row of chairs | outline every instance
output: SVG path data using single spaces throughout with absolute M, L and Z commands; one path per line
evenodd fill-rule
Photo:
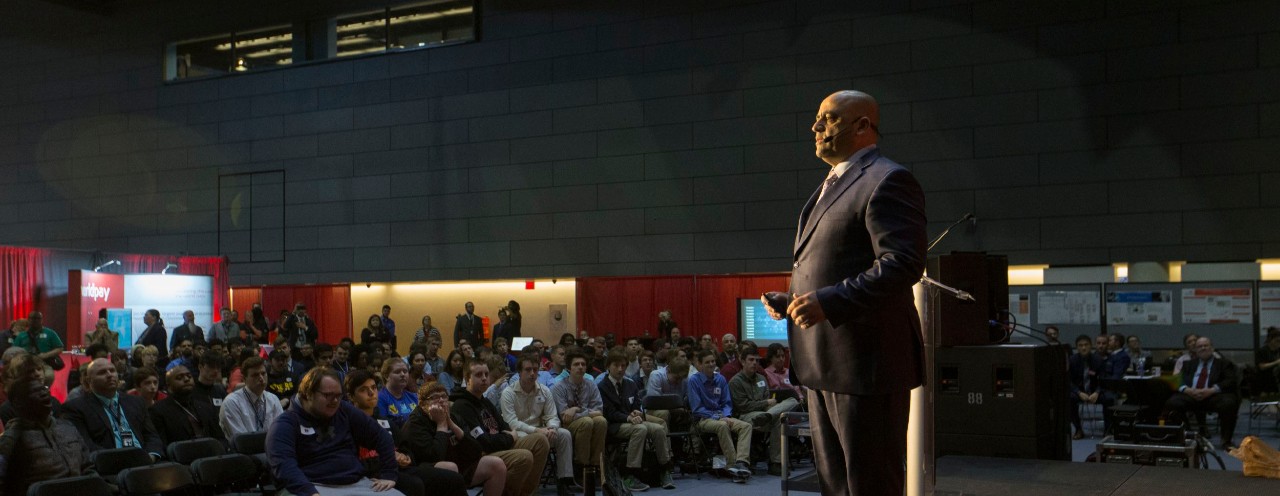
M 159 494 L 182 490 L 189 494 L 238 496 L 245 495 L 259 496 L 273 489 L 263 484 L 267 469 L 265 455 L 265 432 L 237 435 L 233 442 L 234 453 L 228 453 L 221 441 L 208 438 L 191 440 L 170 444 L 167 448 L 168 461 L 153 464 L 149 455 L 140 448 L 123 448 L 97 451 L 90 456 L 98 474 L 45 481 L 35 484 L 28 490 L 28 496 L 112 496 L 119 493 L 127 496 Z

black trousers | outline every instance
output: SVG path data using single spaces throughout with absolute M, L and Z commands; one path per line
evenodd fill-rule
M 903 492 L 905 483 L 906 433 L 910 409 L 910 391 L 904 391 L 882 395 L 856 395 L 812 390 L 808 392 L 811 430 L 814 442 L 815 460 L 823 495 L 900 496 Z
M 1203 431 L 1203 413 L 1212 411 L 1219 414 L 1222 441 L 1231 441 L 1237 424 L 1240 401 L 1239 397 L 1231 393 L 1219 393 L 1198 401 L 1186 393 L 1177 392 L 1166 403 L 1165 407 L 1174 422 L 1182 422 L 1187 420 L 1187 413 L 1197 413 L 1197 418 L 1201 420 L 1200 427 Z

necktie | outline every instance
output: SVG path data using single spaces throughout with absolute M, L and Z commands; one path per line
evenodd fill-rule
M 839 178 L 835 171 L 834 166 L 823 183 L 821 190 L 819 194 L 818 199 L 820 201 L 825 193 Z
M 1196 389 L 1202 389 L 1206 387 L 1208 378 L 1209 370 L 1209 362 L 1202 363 L 1201 371 L 1198 377 L 1196 385 Z
M 263 430 L 264 426 L 265 418 L 265 409 L 264 400 L 260 397 L 254 404 L 255 416 L 257 424 L 257 430 Z

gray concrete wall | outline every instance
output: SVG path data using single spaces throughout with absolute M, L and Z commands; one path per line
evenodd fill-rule
M 1280 23 L 1280 3 L 1272 1 L 795 1 L 484 2 L 481 42 L 168 85 L 160 81 L 163 43 L 226 29 L 253 7 L 254 19 L 285 20 L 319 3 L 285 2 L 275 13 L 248 2 L 117 2 L 115 13 L 103 17 L 36 0 L 18 0 L 0 5 L 0 46 L 7 54 L 0 95 L 0 243 L 155 253 L 228 254 L 235 284 L 786 271 L 797 211 L 826 173 L 813 155 L 809 124 L 822 97 L 839 88 L 869 91 L 882 102 L 883 153 L 911 167 L 927 190 L 931 234 L 970 211 L 978 223 L 957 228 L 939 248 L 1008 253 L 1011 263 L 1104 264 L 1116 261 L 1231 261 L 1280 256 L 1280 199 Z M 251 191 L 252 207 L 219 215 L 219 176 L 280 170 L 288 182 Z M 245 238 L 245 219 L 254 220 L 254 247 Z

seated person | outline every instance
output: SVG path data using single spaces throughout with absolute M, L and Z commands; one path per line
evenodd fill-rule
M 275 349 L 268 356 L 268 365 L 267 388 L 279 399 L 286 411 L 290 408 L 290 402 L 298 388 L 299 376 L 295 376 L 288 350 Z
M 743 421 L 751 423 L 755 429 L 766 432 L 769 450 L 769 475 L 781 476 L 781 438 L 783 431 L 781 427 L 782 414 L 795 408 L 800 403 L 794 398 L 787 398 L 780 402 L 772 397 L 766 379 L 760 371 L 760 358 L 757 347 L 749 341 L 744 341 L 737 347 L 738 357 L 735 361 L 740 364 L 740 371 L 728 382 L 735 415 Z
M 638 386 L 624 375 L 630 361 L 627 353 L 612 353 L 607 359 L 607 376 L 598 386 L 603 405 L 603 416 L 608 420 L 608 434 L 610 438 L 629 441 L 626 467 L 628 472 L 623 481 L 627 489 L 633 491 L 643 491 L 650 488 L 636 477 L 641 469 L 646 439 L 653 443 L 656 459 L 662 469 L 660 480 L 664 489 L 672 489 L 676 487 L 671 477 L 671 451 L 664 421 L 655 417 L 647 417 L 643 412 Z
M 343 389 L 336 373 L 330 369 L 317 368 L 305 375 L 298 385 L 297 400 L 270 425 L 266 440 L 266 452 L 271 473 L 282 493 L 303 496 L 403 495 L 395 489 L 398 473 L 391 436 L 374 420 L 349 403 L 342 401 Z M 377 450 L 379 462 L 379 478 L 371 479 L 363 476 L 365 467 L 358 458 L 358 447 Z
M 562 426 L 567 425 L 574 441 L 574 452 L 575 472 L 598 465 L 604 450 L 606 439 L 608 422 L 603 416 L 603 407 L 598 389 L 586 379 L 587 357 L 580 352 L 575 351 L 564 359 L 569 365 L 567 378 L 555 384 L 551 389 Z
M 64 418 L 76 426 L 81 438 L 89 447 L 90 451 L 131 447 L 141 448 L 149 454 L 154 461 L 163 457 L 164 445 L 141 399 L 135 396 L 119 393 L 117 377 L 114 364 L 109 359 L 97 359 L 92 362 L 89 369 L 90 379 L 90 393 L 63 405 L 62 412 Z
M 148 412 L 162 441 L 166 445 L 177 442 L 206 437 L 224 441 L 225 435 L 219 425 L 219 409 L 213 406 L 210 400 L 203 396 L 194 393 L 194 381 L 190 372 L 183 364 L 169 369 L 166 375 L 170 390 L 169 397 L 156 403 Z
M 694 356 L 698 367 L 696 372 L 690 376 L 687 383 L 689 403 L 695 431 L 716 436 L 727 463 L 731 463 L 728 470 L 733 477 L 734 482 L 743 482 L 752 475 L 750 467 L 751 424 L 731 417 L 732 411 L 732 401 L 727 381 L 716 372 L 716 353 L 705 348 L 695 351 Z M 736 446 L 731 433 L 737 435 Z
M 30 485 L 42 481 L 88 474 L 92 473 L 88 447 L 70 421 L 53 417 L 53 402 L 47 386 L 39 379 L 34 378 L 30 370 L 35 370 L 35 362 L 26 364 L 30 371 L 15 370 L 5 384 L 5 392 L 17 416 L 9 422 L 0 438 L 0 494 L 25 495 Z
M 385 386 L 378 392 L 376 405 L 376 409 L 379 417 L 385 419 L 394 419 L 396 424 L 396 430 L 407 420 L 409 415 L 418 405 L 418 397 L 415 390 L 409 387 L 409 366 L 403 361 L 395 357 L 385 359 L 381 367 L 381 373 L 386 382 Z
M 788 349 L 780 343 L 772 343 L 767 349 L 762 368 L 770 389 L 782 389 L 789 388 L 794 390 L 802 404 L 807 396 L 805 387 L 793 385 L 790 379 L 790 371 L 787 366 L 788 358 Z
M 227 395 L 219 412 L 219 424 L 228 441 L 233 441 L 236 435 L 265 431 L 278 416 L 283 413 L 283 408 L 278 398 L 267 390 L 267 377 L 266 366 L 262 358 L 255 356 L 250 356 L 243 361 L 240 368 L 243 372 L 244 386 Z
M 135 388 L 127 390 L 126 394 L 136 397 L 141 399 L 145 408 L 150 409 L 154 404 L 167 398 L 168 394 L 161 390 L 162 381 L 158 369 L 147 366 L 138 367 L 133 373 L 133 377 L 135 382 Z
M 522 355 L 516 362 L 519 372 L 517 385 L 505 388 L 501 394 L 500 405 L 503 418 L 519 438 L 536 433 L 543 434 L 555 448 L 557 454 L 556 461 L 557 493 L 561 496 L 573 495 L 573 440 L 569 431 L 562 426 L 551 391 L 544 385 L 537 382 L 539 358 L 535 355 Z M 496 338 L 499 344 L 503 343 L 502 338 Z
M 1256 365 L 1259 371 L 1258 384 L 1258 392 L 1276 392 L 1280 386 L 1280 328 L 1269 327 L 1263 345 L 1256 351 Z
M 639 367 L 637 374 L 627 376 L 635 381 L 638 387 L 640 396 L 642 400 L 646 397 L 648 388 L 647 389 L 648 380 L 652 373 L 656 368 L 656 363 L 654 353 L 648 350 L 641 351 L 638 361 Z
M 418 465 L 455 471 L 459 473 L 468 486 L 483 485 L 484 494 L 504 494 L 507 469 L 501 458 L 489 455 L 482 455 L 480 446 L 474 437 L 468 436 L 449 416 L 449 395 L 444 386 L 436 382 L 429 382 L 419 389 L 420 403 L 402 429 L 400 448 Z
M 1071 423 L 1075 430 L 1073 439 L 1080 439 L 1084 437 L 1080 415 L 1080 404 L 1096 404 L 1100 398 L 1099 387 L 1103 366 L 1103 359 L 1092 351 L 1093 341 L 1086 335 L 1082 334 L 1076 338 L 1076 349 L 1077 353 L 1070 356 L 1068 362 L 1071 407 L 1069 413 Z
M 221 352 L 210 350 L 196 356 L 193 362 L 195 367 L 191 372 L 198 372 L 194 385 L 194 393 L 205 397 L 216 407 L 220 407 L 227 394 L 227 385 L 223 378 L 223 372 L 225 357 Z
M 1128 355 L 1130 363 L 1129 372 L 1138 375 L 1146 375 L 1146 373 L 1152 366 L 1152 352 L 1142 349 L 1140 337 L 1131 334 L 1127 339 L 1124 352 Z
M 1236 426 L 1240 400 L 1238 393 L 1238 375 L 1234 363 L 1227 359 L 1215 356 L 1214 348 L 1210 339 L 1202 336 L 1196 343 L 1196 359 L 1183 367 L 1182 376 L 1182 384 L 1174 395 L 1165 403 L 1165 409 L 1169 414 L 1170 419 L 1177 423 L 1185 421 L 1187 412 L 1202 413 L 1208 411 L 1217 411 L 1221 426 L 1221 446 L 1225 450 L 1235 447 L 1232 440 Z M 1204 428 L 1203 423 L 1200 427 L 1203 433 Z
M 657 369 L 651 372 L 647 385 L 646 396 L 671 395 L 679 396 L 681 405 L 689 405 L 687 382 L 690 367 L 688 360 L 682 356 L 673 354 L 666 367 Z M 681 416 L 688 418 L 688 410 L 683 408 L 677 411 L 659 410 L 651 410 L 648 414 L 662 419 L 669 425 L 683 425 L 683 422 L 677 422 Z
M 461 496 L 466 494 L 466 485 L 455 466 L 449 467 L 455 469 L 439 468 L 431 464 L 417 464 L 408 453 L 400 449 L 402 430 L 408 416 L 403 419 L 393 416 L 384 415 L 378 408 L 380 399 L 377 377 L 366 370 L 356 370 L 347 375 L 344 385 L 344 390 L 348 399 L 354 406 L 373 419 L 391 436 L 396 447 L 395 456 L 399 471 L 396 488 L 408 496 L 425 496 L 427 487 L 432 487 L 432 494 L 446 494 Z M 358 456 L 364 465 L 364 476 L 372 478 L 377 477 L 381 467 L 378 451 L 360 447 Z M 412 397 L 417 398 L 416 392 Z
M 1181 374 L 1183 366 L 1190 361 L 1195 358 L 1195 346 L 1199 336 L 1194 333 L 1189 333 L 1184 336 L 1183 340 L 1185 349 L 1180 353 L 1169 357 L 1166 361 L 1164 367 L 1165 370 L 1171 370 L 1174 375 Z
M 450 397 L 451 402 L 450 415 L 455 423 L 478 442 L 483 452 L 501 458 L 507 467 L 507 480 L 505 486 L 509 494 L 530 495 L 534 493 L 546 464 L 549 450 L 549 443 L 546 437 L 538 432 L 518 438 L 506 423 L 497 407 L 482 396 L 489 386 L 488 365 L 483 361 L 475 358 L 468 361 L 466 387 L 454 392 Z

